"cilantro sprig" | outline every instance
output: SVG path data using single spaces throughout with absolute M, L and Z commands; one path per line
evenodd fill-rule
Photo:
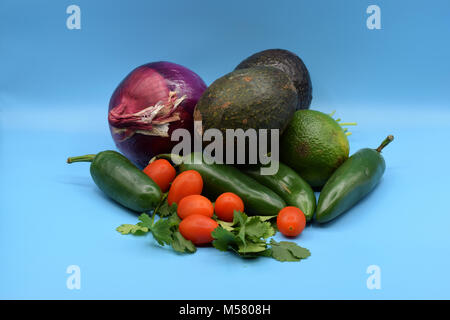
M 167 194 L 166 193 L 160 204 L 154 211 L 152 217 L 145 213 L 142 213 L 138 218 L 139 222 L 135 225 L 129 224 L 123 224 L 115 229 L 123 235 L 131 234 L 139 236 L 151 233 L 154 239 L 162 246 L 167 245 L 171 245 L 174 250 L 181 253 L 194 253 L 196 249 L 195 245 L 190 241 L 184 238 L 179 231 L 178 227 L 180 220 L 177 214 L 177 205 L 173 203 L 170 207 L 166 199 Z M 160 218 L 156 222 L 155 219 L 157 213 Z
M 214 239 L 212 245 L 217 249 L 221 251 L 232 251 L 244 258 L 263 257 L 270 257 L 280 261 L 299 261 L 310 256 L 310 251 L 297 245 L 295 242 L 285 241 L 278 242 L 273 239 L 268 240 L 277 233 L 276 224 L 271 220 L 277 216 L 247 216 L 244 212 L 234 211 L 234 218 L 232 222 L 224 222 L 216 219 L 219 225 L 211 234 Z M 181 220 L 177 214 L 177 204 L 169 205 L 166 199 L 167 195 L 166 193 L 158 206 L 153 212 L 151 218 L 147 213 L 142 213 L 138 218 L 139 222 L 135 225 L 131 224 L 123 224 L 115 229 L 123 235 L 129 235 L 142 236 L 150 233 L 153 237 L 161 246 L 170 245 L 176 252 L 185 253 L 192 253 L 196 252 L 196 247 L 192 242 L 184 238 L 180 232 L 178 227 Z M 159 219 L 154 218 L 158 215 Z
M 215 229 L 212 233 L 214 239 L 213 246 L 219 250 L 224 251 L 230 250 L 238 254 L 243 257 L 253 257 L 262 256 L 271 257 L 279 261 L 299 261 L 310 256 L 310 251 L 297 245 L 295 242 L 283 241 L 278 242 L 272 239 L 268 241 L 269 238 L 275 235 L 276 231 L 272 225 L 268 220 L 276 216 L 269 217 L 257 216 L 248 217 L 245 213 L 236 211 L 235 210 L 233 223 L 219 222 L 219 227 Z

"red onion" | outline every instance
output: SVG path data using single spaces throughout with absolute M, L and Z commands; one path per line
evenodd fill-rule
M 173 131 L 178 128 L 184 128 L 193 133 L 193 111 L 198 100 L 207 87 L 200 77 L 190 70 L 178 64 L 167 62 L 154 62 L 137 67 L 123 80 L 115 90 L 110 100 L 108 119 L 112 136 L 118 149 L 128 158 L 141 168 L 145 167 L 150 159 L 157 154 L 170 152 L 174 145 L 178 143 L 170 138 Z

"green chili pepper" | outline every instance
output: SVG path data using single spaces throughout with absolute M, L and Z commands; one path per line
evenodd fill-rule
M 383 148 L 393 141 L 394 137 L 390 134 L 381 144 L 377 149 L 364 148 L 358 151 L 343 163 L 333 174 L 324 186 L 320 194 L 317 207 L 316 220 L 320 223 L 327 222 L 337 217 L 355 205 L 361 199 L 373 190 L 380 180 L 385 170 L 385 161 L 381 153 Z
M 286 206 L 286 202 L 271 190 L 232 166 L 223 164 L 207 163 L 202 157 L 202 153 L 192 153 L 184 157 L 168 154 L 160 154 L 154 158 L 162 158 L 172 160 L 181 172 L 192 170 L 199 172 L 202 177 L 204 186 L 204 191 L 207 196 L 214 198 L 225 192 L 231 192 L 236 194 L 243 200 L 246 212 L 250 214 L 271 216 L 272 215 L 277 215 L 280 210 Z
M 115 151 L 108 151 L 82 156 L 67 158 L 67 163 L 80 162 L 91 162 L 90 171 L 92 177 L 97 186 L 108 196 L 122 205 L 132 210 L 139 212 L 144 212 L 154 209 L 158 204 L 162 196 L 161 190 L 155 182 L 139 169 L 129 160 L 121 154 Z
M 304 180 L 292 169 L 284 164 L 279 162 L 279 165 L 277 173 L 273 175 L 262 175 L 261 173 L 260 166 L 252 166 L 242 170 L 248 175 L 275 192 L 285 201 L 288 206 L 294 206 L 302 210 L 305 215 L 307 221 L 312 219 L 316 205 L 316 199 L 313 191 L 309 184 Z

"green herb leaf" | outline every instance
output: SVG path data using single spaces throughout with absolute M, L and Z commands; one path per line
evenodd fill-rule
M 164 200 L 164 202 L 157 211 L 156 213 L 161 217 L 166 217 L 171 216 L 174 212 L 176 215 L 177 209 L 177 204 L 175 203 L 171 203 L 173 204 L 169 206 L 168 201 L 166 200 Z
M 146 227 L 144 227 L 137 225 L 127 224 L 123 224 L 115 229 L 123 235 L 131 234 L 136 235 L 144 235 L 150 230 Z
M 246 220 L 247 222 L 248 217 L 245 213 L 240 211 L 234 210 L 233 217 L 233 225 L 245 225 Z
M 234 230 L 233 223 L 231 222 L 224 222 L 226 221 L 217 220 L 218 224 L 223 228 L 231 232 L 232 231 Z
M 236 244 L 236 238 L 235 234 L 230 231 L 227 230 L 220 226 L 219 225 L 211 234 L 211 236 L 216 240 L 213 240 L 213 246 L 219 250 L 223 251 L 227 251 L 229 247 Z
M 153 236 L 158 243 L 163 246 L 165 244 L 171 245 L 172 241 L 172 229 L 171 231 L 172 226 L 170 222 L 166 219 L 160 219 L 151 226 L 150 230 Z
M 248 217 L 245 213 L 238 211 L 234 211 L 233 221 L 233 225 L 237 225 L 236 229 L 238 238 L 239 238 L 241 242 L 244 247 L 246 246 L 246 222 L 248 218 Z
M 168 220 L 172 227 L 177 227 L 174 229 L 178 230 L 178 226 L 181 221 L 181 220 L 178 216 L 176 212 L 170 215 L 167 220 Z
M 247 235 L 248 238 L 251 238 L 255 240 L 259 240 L 261 238 L 267 239 L 275 234 L 275 230 L 274 230 L 269 222 L 263 222 L 259 216 L 249 217 L 245 225 L 246 226 L 245 231 Z
M 142 222 L 140 222 L 136 225 L 142 226 L 140 227 L 145 227 L 149 229 L 151 229 L 153 224 L 153 219 L 149 217 L 149 215 L 145 213 L 143 213 L 137 218 Z
M 301 259 L 305 259 L 310 256 L 310 251 L 297 245 L 296 243 L 292 242 L 284 241 L 276 242 L 275 240 L 271 239 L 270 243 L 271 247 L 271 256 L 279 261 L 300 261 Z
M 173 240 L 171 245 L 175 251 L 183 253 L 192 253 L 196 252 L 196 248 L 194 244 L 189 240 L 185 239 L 178 230 L 173 233 Z
M 261 221 L 267 221 L 277 217 L 277 215 L 272 215 L 274 216 L 256 216 L 254 217 L 259 217 Z
M 238 253 L 244 254 L 249 253 L 255 253 L 262 252 L 266 250 L 267 246 L 265 241 L 259 241 L 261 242 L 246 243 L 246 245 L 244 247 L 241 243 L 238 247 Z

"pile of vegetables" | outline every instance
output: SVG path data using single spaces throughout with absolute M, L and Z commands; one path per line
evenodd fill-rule
M 113 139 L 121 153 L 109 150 L 87 155 L 68 158 L 67 162 L 90 162 L 91 176 L 98 187 L 111 198 L 123 206 L 139 213 L 137 224 L 123 224 L 116 229 L 120 234 L 139 236 L 150 234 L 161 246 L 168 245 L 179 253 L 195 253 L 198 247 L 212 246 L 221 251 L 230 251 L 244 258 L 270 257 L 280 261 L 299 261 L 310 256 L 310 252 L 293 241 L 276 241 L 272 238 L 278 231 L 288 238 L 298 237 L 309 222 L 327 223 L 350 209 L 375 188 L 387 167 L 381 152 L 394 138 L 390 134 L 376 149 L 364 148 L 349 157 L 348 125 L 355 125 L 316 110 L 309 110 L 312 97 L 312 88 L 308 70 L 300 58 L 287 50 L 273 49 L 260 52 L 242 61 L 235 70 L 217 80 L 207 88 L 199 76 L 185 67 L 167 62 L 155 62 L 136 68 L 122 81 L 111 98 L 108 119 Z M 276 129 L 280 131 L 281 160 L 278 164 L 278 171 L 272 175 L 261 175 L 262 163 L 240 166 L 215 163 L 199 152 L 184 154 L 171 154 L 175 142 L 171 140 L 171 133 L 179 127 L 193 133 L 193 119 L 202 121 L 201 135 L 205 129 L 215 128 L 223 132 L 227 129 Z M 317 203 L 314 191 L 321 191 Z M 270 144 L 263 149 L 270 151 Z
M 177 175 L 174 167 L 165 159 L 155 159 L 142 171 L 131 163 L 127 158 L 115 151 L 104 151 L 97 154 L 68 158 L 68 163 L 79 162 L 91 162 L 90 171 L 95 183 L 110 197 L 129 209 L 136 211 L 153 211 L 151 216 L 144 212 L 139 216 L 137 225 L 125 224 L 118 227 L 117 231 L 124 235 L 128 234 L 140 236 L 150 233 L 160 245 L 171 245 L 176 252 L 191 253 L 196 252 L 196 247 L 210 244 L 222 251 L 232 251 L 243 257 L 254 257 L 261 256 L 270 257 L 282 261 L 299 261 L 309 256 L 310 252 L 293 242 L 269 240 L 275 234 L 277 229 L 288 236 L 296 236 L 302 232 L 306 223 L 306 218 L 300 209 L 293 207 L 286 207 L 281 210 L 279 215 L 249 216 L 244 213 L 246 203 L 255 205 L 254 201 L 248 202 L 247 194 L 260 196 L 253 189 L 245 190 L 239 183 L 238 177 L 245 177 L 240 171 L 229 170 L 228 175 L 222 175 L 228 166 L 215 164 L 208 165 L 204 162 L 195 166 L 205 166 L 197 171 L 186 167 Z M 201 195 L 204 186 L 208 186 L 212 178 L 222 178 L 215 183 L 221 184 L 225 181 L 237 184 L 232 189 L 245 196 L 245 203 L 237 193 L 229 192 L 220 193 L 213 204 L 207 197 Z M 254 185 L 249 187 L 258 187 L 255 180 Z M 179 167 L 187 165 L 183 162 Z M 189 155 L 190 159 L 196 155 Z M 276 218 L 276 222 L 270 222 Z M 233 177 L 233 172 L 237 177 Z

